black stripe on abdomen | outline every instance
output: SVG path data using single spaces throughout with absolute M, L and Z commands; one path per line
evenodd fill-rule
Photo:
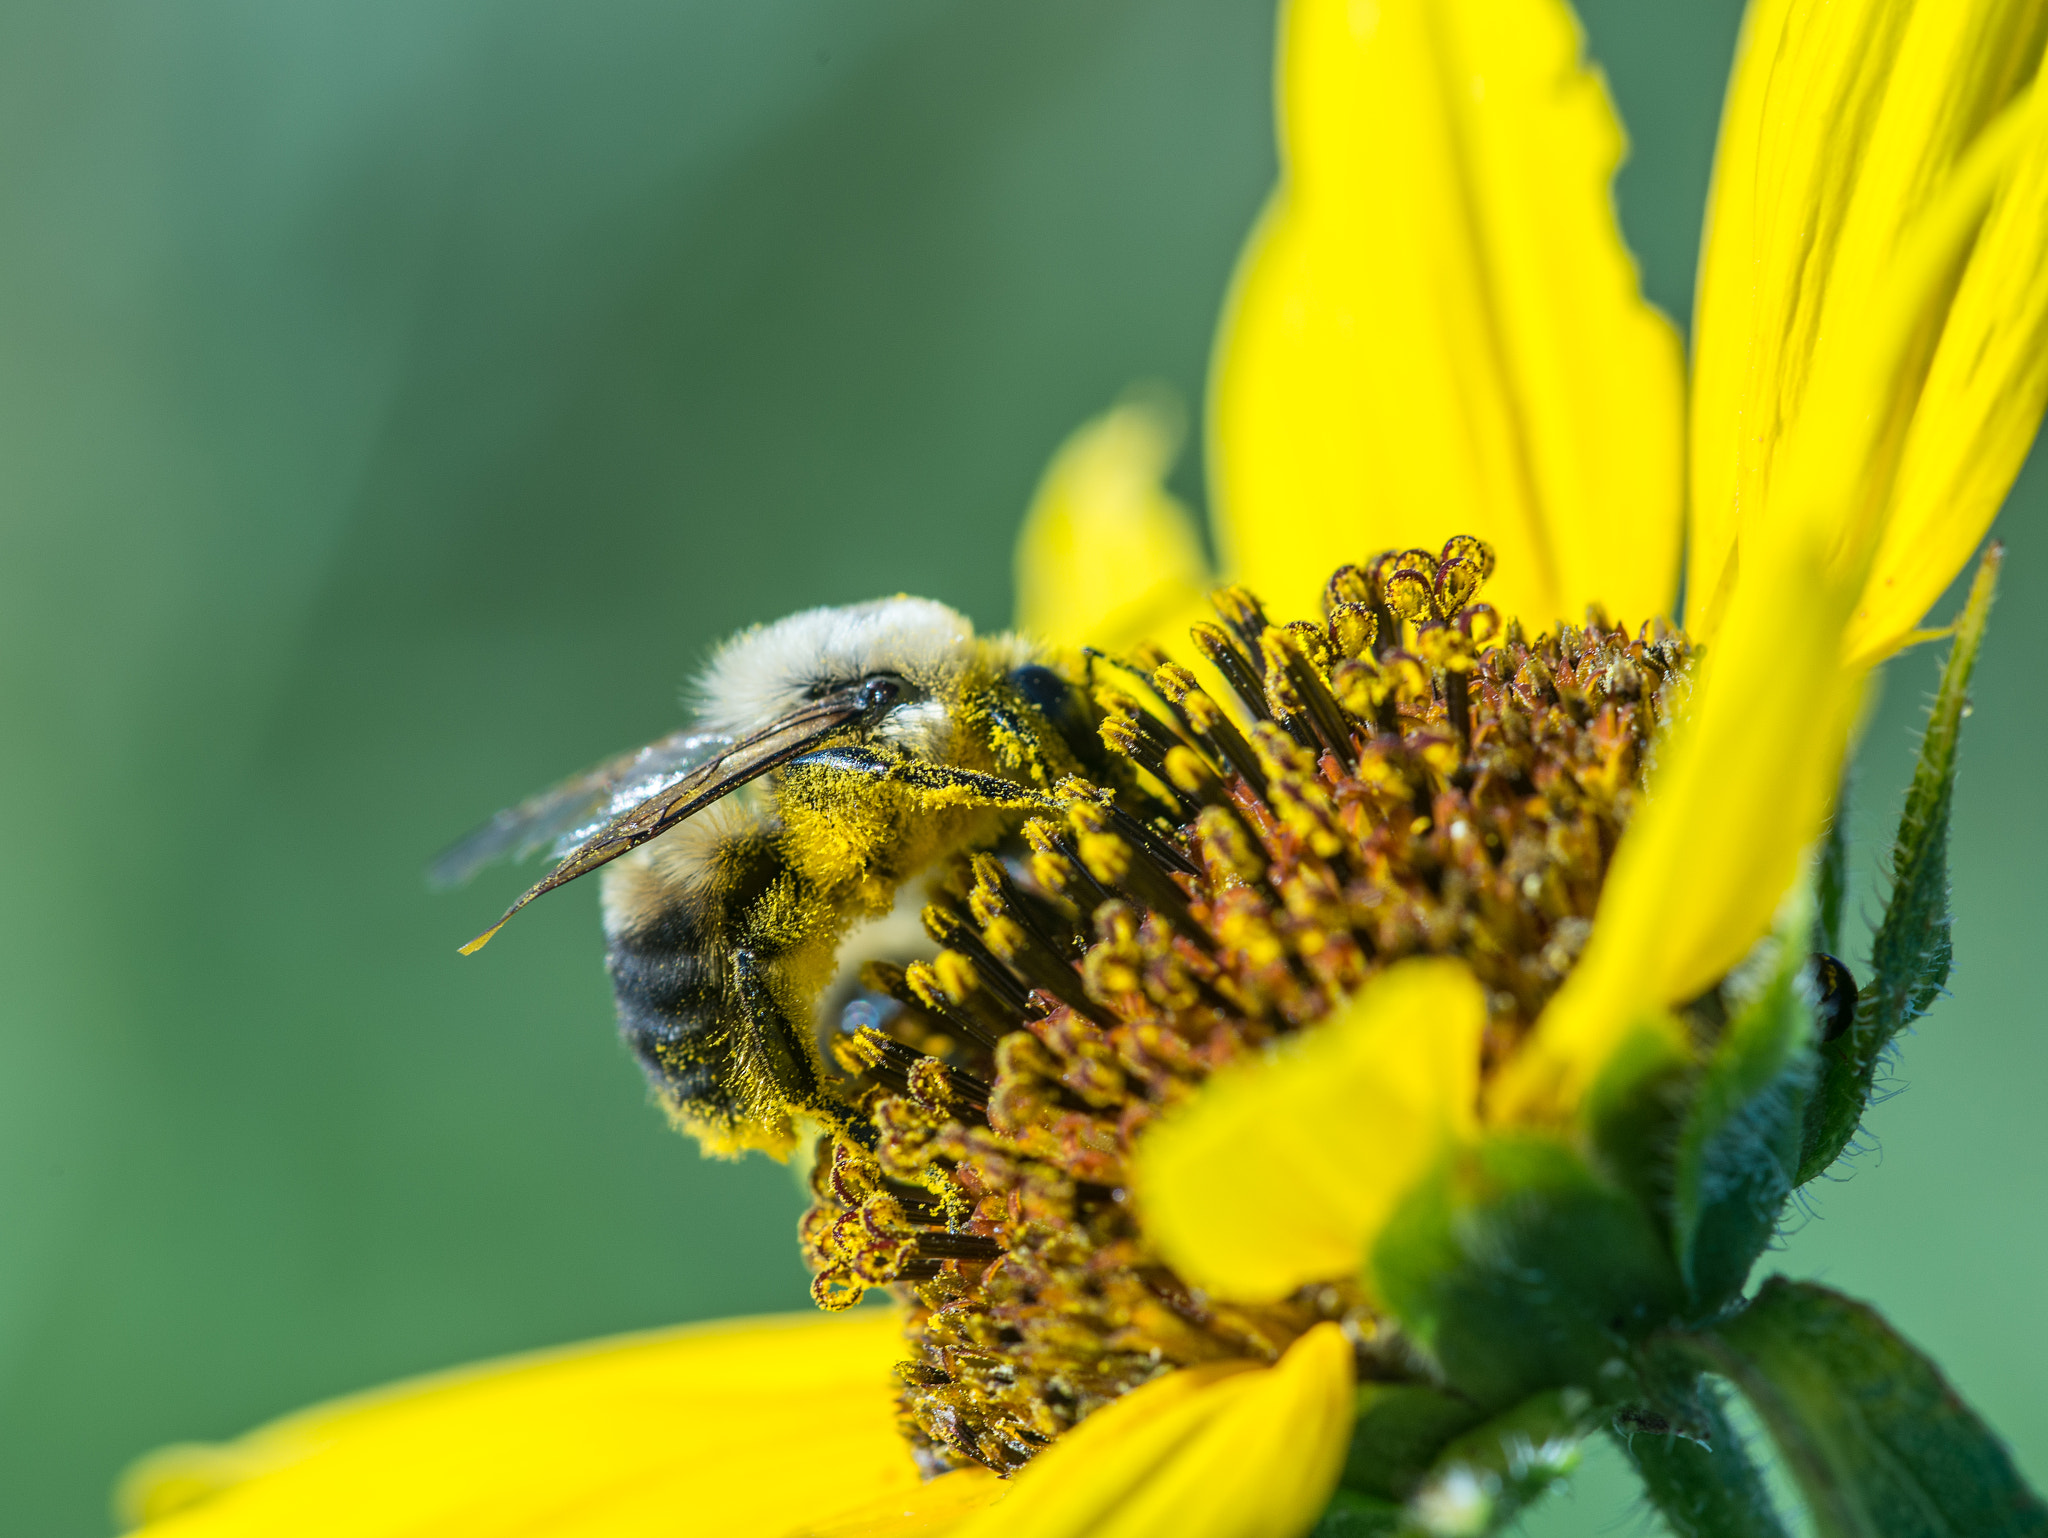
M 607 956 L 622 1034 L 665 1099 L 688 1113 L 724 1122 L 736 1112 L 721 1068 L 729 1058 L 726 1014 L 730 1011 L 718 947 L 706 932 L 698 905 L 681 894 L 650 924 L 611 939 Z

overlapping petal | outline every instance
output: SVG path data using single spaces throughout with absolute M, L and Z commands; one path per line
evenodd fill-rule
M 1210 584 L 1207 559 L 1192 514 L 1163 486 L 1180 444 L 1182 426 L 1171 404 L 1154 396 L 1136 395 L 1076 430 L 1059 449 L 1040 480 L 1016 547 L 1017 628 L 1054 646 L 1097 646 L 1115 650 L 1151 635 L 1184 632 L 1188 616 L 1197 613 Z
M 1241 1361 L 1184 1369 L 1135 1390 L 1090 1417 L 1033 1460 L 1003 1499 L 958 1530 L 958 1538 L 1295 1538 L 1313 1526 L 1335 1486 L 1344 1460 L 1353 1413 L 1354 1375 L 1352 1345 L 1337 1325 L 1323 1324 L 1303 1335 L 1272 1368 Z
M 1724 118 L 1697 301 L 1691 435 L 1692 516 L 1687 627 L 1704 640 L 1718 633 L 1745 553 L 1759 532 L 1787 515 L 1780 483 L 1800 437 L 1827 440 L 1833 429 L 1812 411 L 1814 384 L 1861 348 L 1872 315 L 1892 307 L 1930 206 L 1940 203 L 1993 122 L 2035 75 L 2048 16 L 2042 1 L 1847 0 L 1827 5 L 1759 0 L 1749 16 Z M 1912 339 L 1866 452 L 1856 458 L 1849 443 L 1818 442 L 1805 452 L 1831 455 L 1860 479 L 1846 513 L 1857 535 L 1886 535 L 1849 648 L 1860 657 L 1880 656 L 1909 632 L 1979 541 L 2031 440 L 2047 388 L 2039 356 L 2045 297 L 2038 292 L 2044 255 L 2039 172 L 2027 156 L 2006 162 L 1999 210 L 1967 259 L 1919 294 Z
M 1988 529 L 2033 441 L 2048 394 L 2048 138 L 2035 134 L 2015 151 L 1957 291 L 1904 442 L 1891 507 L 1848 641 L 1851 657 L 1874 661 L 1908 638 Z
M 888 1511 L 925 1501 L 942 1508 L 989 1497 L 994 1480 L 924 1486 L 896 1428 L 890 1366 L 901 1353 L 900 1320 L 891 1310 L 861 1310 L 838 1316 L 805 1315 L 658 1332 L 471 1368 L 304 1411 L 223 1447 L 167 1449 L 131 1472 L 125 1493 L 148 1538 L 418 1538 L 629 1538 L 688 1530 L 770 1538 L 829 1525 L 845 1508 L 882 1501 Z
M 1448 1141 L 1473 1130 L 1485 1007 L 1484 994 L 1461 962 L 1413 959 L 1381 973 L 1338 1015 L 1263 1059 L 1218 1072 L 1195 1102 L 1150 1131 L 1140 1143 L 1135 1178 L 1146 1233 L 1180 1275 L 1223 1296 L 1245 1300 L 1278 1299 L 1307 1282 L 1355 1274 L 1368 1244 L 1402 1193 L 1440 1156 Z
M 1894 505 L 1888 473 L 1908 435 L 1901 422 L 1925 402 L 1926 341 L 1974 248 L 1985 211 L 2048 137 L 2048 102 L 2027 101 L 2006 111 L 1915 195 L 1864 289 L 1862 311 L 1803 359 L 1798 418 L 1775 442 L 1757 516 L 1744 527 L 1722 589 L 1710 601 L 1714 631 L 1689 712 L 1669 736 L 1605 881 L 1591 942 L 1524 1050 L 1493 1088 L 1493 1108 L 1510 1118 L 1552 1118 L 1567 1113 L 1628 1035 L 1712 986 L 1763 936 L 1820 830 L 1836 789 L 1872 647 L 1857 644 L 1853 627 L 1868 586 L 1883 579 L 1876 562 Z M 1954 572 L 1929 570 L 1916 579 L 1938 593 Z
M 1634 620 L 1671 611 L 1680 536 L 1682 379 L 1678 342 L 1669 324 L 1644 302 L 1608 194 L 1624 140 L 1600 78 L 1581 62 L 1578 26 L 1564 0 L 1295 0 L 1285 8 L 1280 78 L 1284 183 L 1249 245 L 1217 346 L 1211 447 L 1224 565 L 1282 612 L 1309 612 L 1331 567 L 1387 546 L 1437 547 L 1454 532 L 1487 538 L 1501 555 L 1490 599 L 1534 624 L 1581 619 L 1589 601 Z
M 1842 635 L 1854 594 L 1843 582 L 1830 580 L 1825 548 L 1812 539 L 1752 564 L 1738 585 L 1720 645 L 1708 658 L 1689 714 L 1662 746 L 1660 761 L 1607 875 L 1588 946 L 1523 1049 L 1490 1088 L 1490 1109 L 1503 1121 L 1549 1121 L 1567 1117 L 1633 1031 L 1659 1028 L 1667 1008 L 1701 995 L 1736 964 L 1765 932 L 1823 823 L 1835 792 L 1859 694 L 1861 671 L 1843 663 Z

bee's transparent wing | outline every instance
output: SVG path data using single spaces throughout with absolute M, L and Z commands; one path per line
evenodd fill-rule
M 483 867 L 503 858 L 521 859 L 545 847 L 559 859 L 621 812 L 661 792 L 733 745 L 732 737 L 685 729 L 641 748 L 620 755 L 499 813 L 434 859 L 427 870 L 430 884 L 440 889 L 462 883 Z

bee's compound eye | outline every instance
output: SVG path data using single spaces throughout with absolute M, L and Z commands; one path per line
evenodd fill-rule
M 1013 670 L 1009 676 L 1011 683 L 1027 702 L 1045 714 L 1056 715 L 1068 704 L 1070 692 L 1069 685 L 1054 671 L 1040 664 L 1026 664 Z
M 870 712 L 880 711 L 895 703 L 902 695 L 904 688 L 903 681 L 892 675 L 875 675 L 864 681 L 858 699 L 863 710 Z

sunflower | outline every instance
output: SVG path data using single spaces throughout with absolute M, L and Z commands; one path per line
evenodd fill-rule
M 1700 277 L 1690 384 L 1674 329 L 1643 300 L 1609 202 L 1622 131 L 1563 0 L 1289 0 L 1280 29 L 1282 183 L 1250 239 L 1219 333 L 1208 436 L 1222 585 L 1187 514 L 1162 488 L 1172 424 L 1141 398 L 1082 430 L 1049 468 L 1019 547 L 1020 626 L 1072 651 L 1112 757 L 1024 828 L 1018 859 L 972 858 L 928 915 L 934 959 L 868 975 L 879 1012 L 833 1044 L 874 1139 L 822 1138 L 802 1238 L 824 1314 L 664 1332 L 445 1375 L 302 1413 L 223 1447 L 167 1449 L 130 1474 L 125 1498 L 151 1535 L 806 1533 L 1321 1535 L 1492 1532 L 1564 1474 L 1591 1429 L 1620 1429 L 1657 1508 L 1685 1534 L 1782 1532 L 1719 1386 L 1742 1390 L 1827 1534 L 2043 1532 L 2048 1514 L 1937 1372 L 1866 1308 L 1819 1287 L 1747 1280 L 1790 1191 L 1831 1164 L 1856 1130 L 1880 1053 L 1946 978 L 1943 848 L 1958 725 L 1997 567 L 1989 551 L 1959 621 L 1894 854 L 1894 888 L 1863 980 L 1838 963 L 1842 843 L 1827 830 L 1868 672 L 1907 644 L 1983 538 L 2034 435 L 2048 385 L 2048 103 L 2033 99 L 2048 7 L 1988 0 L 1754 0 L 1725 109 Z M 901 1307 L 854 1309 L 876 1287 Z

